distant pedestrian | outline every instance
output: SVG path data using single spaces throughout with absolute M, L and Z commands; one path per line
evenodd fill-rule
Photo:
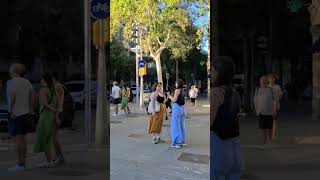
M 51 168 L 54 164 L 52 154 L 53 143 L 56 125 L 57 115 L 59 113 L 58 106 L 58 101 L 55 89 L 53 82 L 53 78 L 51 74 L 46 74 L 42 76 L 41 83 L 44 87 L 40 89 L 40 101 L 39 118 L 36 130 L 36 141 L 34 149 L 34 153 L 44 153 L 46 157 L 46 161 L 37 165 L 37 167 L 42 168 Z
M 113 101 L 115 108 L 115 113 L 111 116 L 117 116 L 119 111 L 119 104 L 121 103 L 120 99 L 121 95 L 121 90 L 118 85 L 118 84 L 115 80 L 113 83 L 112 91 L 112 95 Z
M 59 129 L 63 120 L 64 104 L 64 88 L 62 84 L 57 80 L 57 76 L 56 73 L 53 77 L 53 83 L 55 91 L 55 93 L 57 97 L 57 107 L 58 113 L 56 114 L 54 134 L 53 138 L 54 138 L 53 142 L 54 144 L 55 154 L 53 162 L 56 164 L 64 164 L 65 162 L 65 158 L 63 153 L 62 150 L 61 144 L 59 139 L 58 136 Z
M 155 83 L 153 87 L 153 91 L 150 97 L 150 101 L 148 107 L 148 113 L 150 113 L 149 133 L 153 135 L 153 139 L 152 139 L 154 144 L 162 143 L 164 142 L 161 138 L 162 127 L 165 113 L 165 103 L 164 105 L 165 100 L 165 96 L 162 92 L 162 83 L 158 82 L 156 83 Z
M 186 95 L 183 90 L 184 84 L 183 80 L 179 79 L 176 83 L 176 90 L 175 88 L 174 96 L 169 95 L 169 97 L 174 104 L 173 105 L 171 121 L 171 135 L 172 143 L 170 147 L 178 149 L 182 148 L 182 146 L 186 145 L 186 124 L 185 119 L 186 115 L 185 110 L 184 104 L 185 106 L 185 97 Z
M 259 126 L 261 130 L 262 128 L 264 135 L 264 144 L 269 144 L 271 141 L 272 136 L 273 116 L 275 115 L 276 111 L 276 99 L 273 93 L 273 92 L 272 88 L 268 87 L 268 80 L 266 76 L 262 76 L 260 79 L 260 87 L 256 90 L 254 98 L 254 102 L 256 113 L 259 119 Z
M 212 73 L 211 104 L 212 107 L 210 120 L 210 140 L 211 148 L 210 146 L 211 157 L 210 174 L 212 180 L 218 180 L 222 179 L 231 180 L 240 180 L 241 170 L 240 139 L 239 138 L 240 133 L 239 124 L 240 102 L 240 96 L 236 90 L 232 86 L 232 81 L 235 70 L 235 66 L 233 60 L 228 57 L 218 57 L 212 68 Z
M 196 100 L 198 96 L 198 90 L 195 85 L 192 85 L 190 90 L 189 93 L 189 97 L 190 97 L 193 109 L 195 109 L 196 104 Z
M 169 94 L 173 95 L 172 94 L 172 93 L 170 89 L 169 90 L 165 92 L 166 102 L 165 100 L 166 110 L 166 120 L 168 120 L 168 109 L 170 108 L 170 112 L 169 113 L 172 113 L 172 107 L 171 102 L 172 102 L 170 98 L 169 99 Z
M 7 170 L 10 171 L 21 171 L 25 170 L 26 166 L 26 161 L 27 145 L 26 136 L 28 132 L 28 116 L 33 113 L 34 97 L 34 92 L 32 84 L 26 79 L 21 76 L 25 72 L 25 68 L 22 64 L 16 63 L 11 65 L 9 72 L 10 72 L 11 80 L 7 84 L 7 97 L 9 118 L 8 119 L 8 127 L 10 135 L 15 138 L 17 148 L 17 152 L 18 160 L 17 165 Z
M 272 88 L 274 97 L 276 102 L 276 110 L 274 115 L 273 116 L 272 136 L 272 140 L 275 140 L 277 137 L 277 126 L 279 118 L 280 108 L 280 100 L 282 99 L 283 95 L 283 93 L 280 86 L 277 84 L 276 83 L 276 75 L 274 74 L 269 74 L 268 77 L 269 83 L 269 87 Z
M 121 106 L 121 110 L 124 110 L 124 114 L 129 114 L 130 112 L 129 106 L 128 105 L 130 98 L 130 88 L 126 85 L 124 85 L 122 89 L 121 95 L 122 93 Z

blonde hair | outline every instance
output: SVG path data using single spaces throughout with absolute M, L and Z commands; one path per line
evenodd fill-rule
M 20 63 L 15 63 L 11 65 L 9 71 L 11 76 L 16 75 L 22 76 L 20 75 L 24 73 L 26 69 L 24 65 Z

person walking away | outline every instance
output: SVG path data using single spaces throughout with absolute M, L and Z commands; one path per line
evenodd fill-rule
M 235 70 L 235 66 L 233 60 L 228 57 L 218 57 L 213 66 L 211 74 L 212 74 L 211 102 L 212 110 L 211 108 L 210 127 L 210 149 L 211 157 L 210 172 L 211 180 L 218 180 L 222 179 L 229 180 L 240 180 L 241 172 L 241 166 L 240 143 L 239 137 L 240 133 L 239 124 L 240 102 L 240 96 L 236 90 L 232 86 L 232 80 Z
M 124 110 L 124 114 L 129 114 L 130 112 L 129 106 L 128 105 L 130 97 L 130 87 L 129 89 L 127 85 L 124 85 L 122 91 L 121 108 L 121 110 Z
M 171 135 L 172 143 L 170 147 L 178 149 L 182 148 L 182 146 L 186 145 L 186 127 L 185 116 L 186 118 L 185 111 L 185 106 L 184 108 L 185 102 L 185 93 L 183 92 L 183 88 L 184 84 L 183 80 L 179 79 L 176 83 L 176 90 L 175 88 L 174 96 L 169 95 L 169 97 L 174 104 L 173 105 L 171 121 Z
M 53 137 L 53 141 L 55 152 L 55 156 L 53 162 L 56 164 L 63 164 L 65 163 L 65 159 L 63 154 L 61 144 L 59 140 L 58 135 L 59 129 L 64 117 L 63 116 L 64 106 L 63 108 L 64 102 L 64 88 L 62 84 L 57 80 L 57 74 L 54 74 L 53 79 L 53 83 L 57 100 L 57 107 L 58 113 L 56 114 L 55 125 L 54 133 Z
M 26 138 L 28 131 L 28 118 L 29 114 L 33 113 L 34 97 L 34 92 L 32 84 L 26 79 L 21 76 L 25 70 L 24 65 L 17 63 L 11 65 L 9 71 L 11 78 L 7 85 L 7 97 L 9 118 L 8 119 L 8 127 L 10 136 L 15 138 L 17 151 L 17 157 L 18 161 L 16 166 L 8 169 L 10 172 L 23 171 L 26 169 L 26 157 L 27 149 Z
M 150 96 L 150 100 L 148 108 L 148 113 L 150 114 L 149 133 L 150 134 L 154 135 L 153 136 L 152 142 L 155 144 L 162 143 L 164 142 L 161 138 L 162 127 L 163 123 L 165 110 L 165 106 L 164 101 L 165 101 L 165 97 L 161 90 L 162 90 L 162 83 L 158 82 L 156 83 L 155 83 L 153 87 L 153 91 L 151 95 Z
M 268 87 L 268 80 L 266 76 L 262 76 L 260 79 L 260 87 L 256 90 L 254 98 L 254 102 L 256 113 L 259 119 L 259 126 L 261 130 L 262 128 L 264 135 L 264 145 L 270 144 L 272 136 L 273 116 L 275 115 L 276 111 L 276 101 L 272 88 Z
M 172 113 L 171 99 L 169 98 L 168 94 L 172 94 L 171 93 L 169 89 L 166 93 L 165 91 L 165 97 L 166 101 L 165 99 L 166 111 L 165 110 L 166 114 L 166 120 L 168 120 L 168 110 L 170 107 L 170 113 Z
M 117 116 L 118 114 L 119 108 L 118 104 L 119 106 L 120 102 L 121 90 L 119 87 L 117 82 L 115 80 L 113 83 L 112 91 L 112 95 L 113 101 L 115 108 L 115 113 L 111 116 Z
M 34 153 L 44 153 L 46 157 L 46 161 L 37 165 L 37 167 L 42 168 L 51 168 L 54 164 L 52 161 L 52 150 L 56 120 L 57 113 L 59 113 L 57 96 L 55 92 L 55 88 L 53 82 L 53 78 L 51 74 L 46 74 L 42 76 L 41 83 L 44 87 L 40 91 L 40 99 L 39 119 L 36 130 L 36 142 L 34 148 Z
M 276 83 L 276 75 L 274 74 L 269 74 L 268 77 L 269 83 L 269 87 L 273 90 L 273 94 L 276 102 L 276 109 L 275 113 L 273 117 L 272 135 L 272 140 L 274 140 L 278 137 L 276 135 L 277 133 L 277 125 L 279 120 L 280 106 L 280 100 L 282 99 L 283 93 L 280 86 L 277 84 Z
M 196 105 L 197 91 L 195 85 L 192 85 L 192 86 L 189 92 L 189 96 L 191 100 L 193 110 L 194 110 Z

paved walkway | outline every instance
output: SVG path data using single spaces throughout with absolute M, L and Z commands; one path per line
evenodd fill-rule
M 202 101 L 194 112 L 187 106 L 187 146 L 179 150 L 170 149 L 170 120 L 164 122 L 163 132 L 164 140 L 167 142 L 163 144 L 152 144 L 151 136 L 147 133 L 149 118 L 146 114 L 145 110 L 139 110 L 134 107 L 131 115 L 125 116 L 112 117 L 111 132 L 111 180 L 209 180 L 209 130 L 208 126 L 209 122 L 209 107 L 207 102 Z
M 319 169 L 320 165 L 320 130 L 319 132 L 320 122 L 311 120 L 311 111 L 310 102 L 297 101 L 299 102 L 290 102 L 283 105 L 283 108 L 279 123 L 279 135 L 277 140 L 270 146 L 264 149 L 261 148 L 262 136 L 261 132 L 257 129 L 258 123 L 254 117 L 248 117 L 241 122 L 241 135 L 242 153 L 246 171 L 242 179 L 273 180 L 280 180 L 289 179 L 293 180 L 310 179 L 319 179 L 320 173 Z
M 16 162 L 15 146 L 13 140 L 1 141 L 0 144 L 0 175 L 1 179 L 19 180 L 22 179 L 39 179 L 52 180 L 57 179 L 64 180 L 72 180 L 105 179 L 110 172 L 107 172 L 108 166 L 107 152 L 108 152 L 106 147 L 99 148 L 95 147 L 88 147 L 83 144 L 84 138 L 79 131 L 73 131 L 65 129 L 60 131 L 61 142 L 63 145 L 64 152 L 68 163 L 66 165 L 48 169 L 42 169 L 36 168 L 36 164 L 43 162 L 45 158 L 43 154 L 34 154 L 32 151 L 35 138 L 35 134 L 33 133 L 28 135 L 27 171 L 15 173 L 11 173 L 7 171 L 8 167 L 12 167 Z M 76 119 L 80 121 L 83 117 L 81 112 L 77 113 Z M 7 134 L 2 133 L 0 137 L 5 137 Z

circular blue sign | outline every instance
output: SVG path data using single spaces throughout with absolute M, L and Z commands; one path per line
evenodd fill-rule
M 138 65 L 140 68 L 145 67 L 146 66 L 146 62 L 143 60 L 139 60 Z
M 110 0 L 92 0 L 90 4 L 91 6 L 91 13 L 94 18 L 99 19 L 104 19 L 108 17 L 110 17 Z

